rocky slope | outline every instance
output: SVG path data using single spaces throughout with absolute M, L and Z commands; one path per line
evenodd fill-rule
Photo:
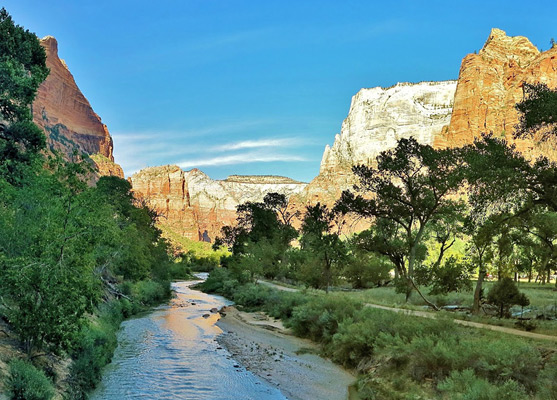
M 240 176 L 234 175 L 224 180 L 213 180 L 197 169 L 186 171 L 181 170 L 178 166 L 164 166 L 147 168 L 133 175 L 130 179 L 136 197 L 143 200 L 159 214 L 159 222 L 164 226 L 179 234 L 191 239 L 212 242 L 219 233 L 222 226 L 233 224 L 236 218 L 236 206 L 247 201 L 261 201 L 267 192 L 276 192 L 284 194 L 288 197 L 303 190 L 307 184 L 282 177 L 268 176 Z
M 41 45 L 45 48 L 47 56 L 47 65 L 50 70 L 49 76 L 39 87 L 36 98 L 33 104 L 33 115 L 35 123 L 45 130 L 49 149 L 59 151 L 62 155 L 69 156 L 75 150 L 91 155 L 97 154 L 102 157 L 96 165 L 100 175 L 115 175 L 123 178 L 124 174 L 120 166 L 114 163 L 112 139 L 107 129 L 80 90 L 65 63 L 58 56 L 58 43 L 54 37 L 48 36 L 41 40 Z
M 536 140 L 513 140 L 512 135 L 518 120 L 518 114 L 514 106 L 523 99 L 523 83 L 545 83 L 551 88 L 557 87 L 557 46 L 542 53 L 526 38 L 521 36 L 509 37 L 501 29 L 493 29 L 482 49 L 476 54 L 469 54 L 462 60 L 454 102 L 453 111 L 449 127 L 443 134 L 436 137 L 434 144 L 438 146 L 459 146 L 471 142 L 482 133 L 490 133 L 516 143 L 518 149 L 530 158 L 543 153 L 555 159 L 555 143 L 540 143 Z

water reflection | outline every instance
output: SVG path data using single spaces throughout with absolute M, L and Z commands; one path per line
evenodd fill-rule
M 92 400 L 111 399 L 192 399 L 239 400 L 284 400 L 285 398 L 280 392 L 249 372 L 242 368 L 235 368 L 236 363 L 225 349 L 219 349 L 215 339 L 221 330 L 214 325 L 218 316 L 210 310 L 230 303 L 220 296 L 208 295 L 188 288 L 195 281 L 173 283 L 178 298 L 171 300 L 170 305 L 159 308 L 149 315 L 125 321 L 118 335 L 119 344 L 111 364 L 106 368 L 101 384 L 91 396 Z

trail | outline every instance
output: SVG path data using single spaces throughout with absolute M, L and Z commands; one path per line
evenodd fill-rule
M 457 324 L 475 328 L 484 329 L 501 332 L 508 334 L 540 340 L 547 340 L 557 342 L 557 336 L 534 333 L 535 332 L 528 332 L 517 329 L 475 322 L 456 319 L 452 320 Z M 365 303 L 364 306 L 367 307 L 391 311 L 401 313 L 407 315 L 416 316 L 426 318 L 435 319 L 438 314 L 433 312 L 413 310 L 392 307 L 369 303 Z M 279 285 L 268 281 L 258 280 L 258 283 L 283 291 L 295 292 L 300 290 Z

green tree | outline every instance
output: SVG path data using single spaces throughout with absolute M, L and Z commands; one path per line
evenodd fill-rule
M 334 224 L 335 213 L 331 211 L 324 205 L 318 203 L 314 206 L 307 206 L 303 220 L 301 230 L 302 235 L 300 241 L 302 251 L 307 254 L 305 267 L 302 271 L 302 279 L 312 279 L 308 283 L 317 288 L 325 288 L 327 293 L 333 281 L 333 280 L 340 270 L 341 261 L 346 259 L 347 250 L 345 245 L 340 239 L 339 235 L 332 231 Z
M 377 168 L 362 165 L 352 168 L 361 183 L 355 188 L 359 194 L 347 191 L 343 192 L 341 199 L 334 208 L 341 213 L 353 212 L 362 217 L 387 222 L 393 233 L 390 238 L 397 237 L 403 251 L 404 266 L 398 261 L 398 272 L 405 281 L 407 300 L 414 289 L 418 292 L 429 305 L 436 309 L 438 308 L 424 297 L 414 280 L 414 270 L 423 258 L 422 250 L 431 233 L 433 225 L 446 218 L 451 218 L 462 210 L 463 206 L 455 197 L 461 182 L 459 156 L 456 150 L 450 149 L 437 150 L 428 145 L 419 144 L 414 138 L 400 140 L 396 148 L 381 153 L 377 158 Z
M 525 82 L 523 86 L 524 98 L 520 103 L 516 104 L 516 109 L 520 112 L 519 123 L 514 134 L 515 138 L 522 138 L 538 136 L 543 140 L 557 136 L 557 90 L 549 89 L 547 85 L 543 83 L 529 84 Z
M 45 145 L 45 138 L 43 133 L 32 121 L 31 105 L 40 84 L 47 76 L 49 71 L 46 65 L 46 55 L 36 35 L 15 24 L 3 7 L 0 11 L 0 175 L 4 176 L 12 183 L 16 183 L 21 179 L 22 169 L 31 164 L 39 152 Z
M 217 249 L 225 244 L 233 254 L 232 258 L 226 261 L 237 276 L 247 276 L 242 274 L 242 269 L 246 270 L 249 279 L 254 280 L 258 274 L 272 279 L 285 274 L 287 263 L 286 254 L 292 240 L 297 237 L 297 233 L 290 223 L 293 216 L 286 211 L 287 201 L 284 195 L 276 193 L 268 193 L 261 202 L 247 202 L 237 206 L 237 222 L 234 227 L 224 226 L 221 231 L 221 236 L 216 238 L 213 248 Z
M 514 281 L 508 277 L 504 277 L 493 286 L 489 292 L 487 297 L 487 301 L 492 304 L 497 305 L 499 309 L 499 318 L 510 317 L 509 310 L 512 305 L 528 306 L 530 300 L 522 293 L 520 293 Z

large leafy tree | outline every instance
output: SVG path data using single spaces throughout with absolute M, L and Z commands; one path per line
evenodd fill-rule
M 303 220 L 301 230 L 302 237 L 300 238 L 301 250 L 306 253 L 305 261 L 305 265 L 302 271 L 307 283 L 317 288 L 325 288 L 327 293 L 335 277 L 340 271 L 341 262 L 346 258 L 347 249 L 345 244 L 340 239 L 339 234 L 333 231 L 335 214 L 324 205 L 319 203 L 314 206 L 307 206 Z
M 520 113 L 519 123 L 515 132 L 515 137 L 519 138 L 532 137 L 536 135 L 542 140 L 546 140 L 552 137 L 557 137 L 557 90 L 553 90 L 543 83 L 529 84 L 525 82 L 523 86 L 524 96 L 522 101 L 515 106 Z
M 457 151 L 452 149 L 434 149 L 430 146 L 418 143 L 414 138 L 400 140 L 396 148 L 381 153 L 377 158 L 377 167 L 360 165 L 352 169 L 361 182 L 355 187 L 356 193 L 346 190 L 335 207 L 338 212 L 345 213 L 351 212 L 373 220 L 382 228 L 389 228 L 386 240 L 385 253 L 397 267 L 398 275 L 405 280 L 407 299 L 415 289 L 432 307 L 436 308 L 421 293 L 414 279 L 414 269 L 424 259 L 423 250 L 426 241 L 430 238 L 433 227 L 445 218 L 451 218 L 462 210 L 462 204 L 455 198 L 461 182 L 459 157 Z
M 247 202 L 237 206 L 237 223 L 234 227 L 226 226 L 222 228 L 221 235 L 215 241 L 213 248 L 218 248 L 223 245 L 227 246 L 233 253 L 232 259 L 227 262 L 236 272 L 239 277 L 243 272 L 247 272 L 248 279 L 255 279 L 255 276 L 261 274 L 268 278 L 274 278 L 282 274 L 286 264 L 286 253 L 292 240 L 297 237 L 297 233 L 291 224 L 292 215 L 286 211 L 287 202 L 285 196 L 277 193 L 268 193 L 261 202 Z
M 46 55 L 36 35 L 15 24 L 3 7 L 0 11 L 0 174 L 8 178 L 12 183 L 16 183 L 21 177 L 23 167 L 31 163 L 37 154 L 45 145 L 45 138 L 43 133 L 32 121 L 31 106 L 40 83 L 47 77 L 49 71 L 46 65 Z

